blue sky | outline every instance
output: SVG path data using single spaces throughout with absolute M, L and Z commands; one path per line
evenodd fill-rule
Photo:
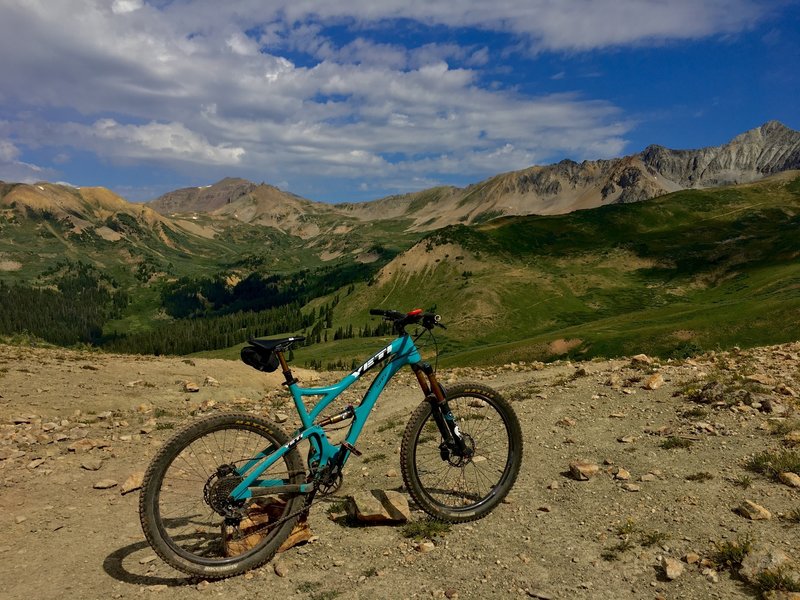
M 312 199 L 331 202 L 367 200 L 442 184 L 465 185 L 497 173 L 556 161 L 606 158 L 637 152 L 653 142 L 677 149 L 716 145 L 774 118 L 800 130 L 800 1 L 796 0 L 459 0 L 350 0 L 334 2 L 299 0 L 0 0 L 0 179 L 7 181 L 60 181 L 80 186 L 103 185 L 133 201 L 147 200 L 178 187 L 207 185 L 228 175 L 263 181 Z

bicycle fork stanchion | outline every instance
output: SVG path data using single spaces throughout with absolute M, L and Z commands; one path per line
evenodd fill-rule
M 448 404 L 445 392 L 439 383 L 434 370 L 429 363 L 422 362 L 411 365 L 426 400 L 431 403 L 432 415 L 444 440 L 442 449 L 443 459 L 446 451 L 452 451 L 460 457 L 468 457 L 473 453 L 465 442 Z

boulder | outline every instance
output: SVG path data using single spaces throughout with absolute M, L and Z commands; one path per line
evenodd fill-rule
M 791 564 L 791 558 L 783 551 L 777 548 L 768 547 L 754 550 L 748 553 L 743 560 L 738 574 L 746 581 L 750 583 L 755 583 L 762 572 L 769 571 L 775 571 L 779 569 L 787 567 Z
M 368 492 L 361 492 L 349 497 L 346 507 L 347 515 L 361 522 L 374 523 L 392 523 L 407 522 L 410 518 L 410 511 L 408 502 L 404 495 L 396 491 L 372 490 Z
M 647 378 L 644 382 L 643 387 L 648 390 L 655 390 L 661 387 L 665 382 L 665 381 L 662 375 L 658 373 L 656 373 Z

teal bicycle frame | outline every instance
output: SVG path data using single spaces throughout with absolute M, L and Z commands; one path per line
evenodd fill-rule
M 418 365 L 422 359 L 410 334 L 403 333 L 338 383 L 331 386 L 315 388 L 299 388 L 281 355 L 281 360 L 289 389 L 303 425 L 290 441 L 276 449 L 272 446 L 265 448 L 245 464 L 237 468 L 238 473 L 243 479 L 231 493 L 233 500 L 243 500 L 255 496 L 276 494 L 290 492 L 308 494 L 314 489 L 314 483 L 290 484 L 285 480 L 269 479 L 259 479 L 263 472 L 304 440 L 309 440 L 311 447 L 309 455 L 309 466 L 314 462 L 320 470 L 338 453 L 343 452 L 340 467 L 345 464 L 378 398 L 394 375 L 406 365 Z M 324 410 L 343 392 L 368 371 L 388 358 L 386 363 L 373 381 L 359 405 L 352 408 L 352 421 L 344 442 L 337 445 L 331 444 L 323 427 L 314 423 Z M 307 396 L 322 396 L 309 413 L 306 409 L 303 400 Z

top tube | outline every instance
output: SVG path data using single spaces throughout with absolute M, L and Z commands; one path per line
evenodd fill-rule
M 292 395 L 302 422 L 305 428 L 311 427 L 317 418 L 330 404 L 337 397 L 367 372 L 388 358 L 392 366 L 393 374 L 405 365 L 418 363 L 422 359 L 410 335 L 406 333 L 400 336 L 375 354 L 337 383 L 329 386 L 310 388 L 300 387 L 296 382 L 288 387 Z M 306 411 L 302 396 L 323 396 L 310 412 Z M 379 393 L 388 381 L 388 377 L 380 387 Z M 380 372 L 383 373 L 386 367 Z

